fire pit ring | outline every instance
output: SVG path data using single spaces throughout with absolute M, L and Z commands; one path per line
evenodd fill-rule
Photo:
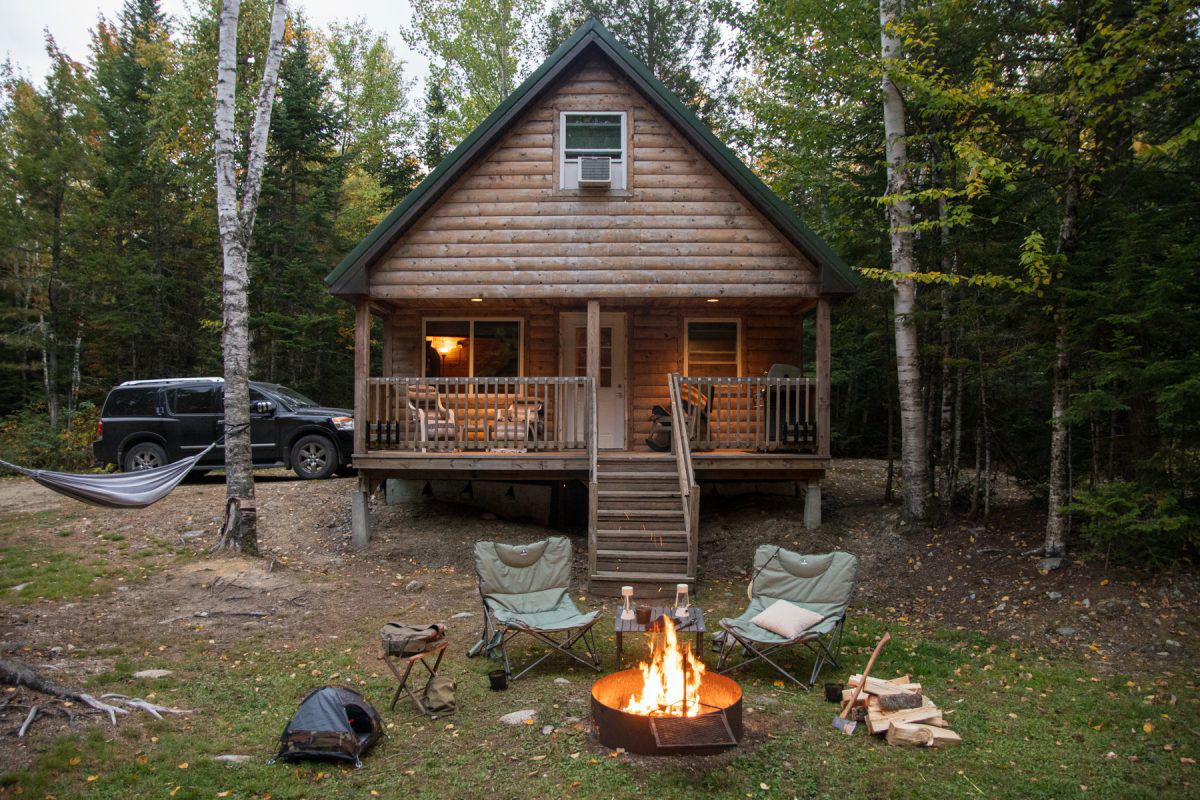
M 628 752 L 647 755 L 700 754 L 717 753 L 737 745 L 743 737 L 742 710 L 742 689 L 733 679 L 714 673 L 704 673 L 700 683 L 700 701 L 703 707 L 711 710 L 694 717 L 672 716 L 653 716 L 630 713 L 622 710 L 634 694 L 641 692 L 643 685 L 643 674 L 635 668 L 613 673 L 598 680 L 592 687 L 592 716 L 593 730 L 600 743 L 610 748 L 622 748 Z

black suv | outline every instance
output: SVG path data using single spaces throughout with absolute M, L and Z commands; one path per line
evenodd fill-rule
M 189 378 L 168 380 L 144 380 L 123 382 L 110 392 L 104 404 L 93 448 L 94 457 L 100 464 L 114 464 L 124 471 L 154 468 L 195 454 L 216 440 L 223 432 L 223 380 L 219 378 Z M 250 382 L 252 444 L 255 467 L 291 467 L 302 479 L 319 479 L 350 472 L 354 422 L 350 410 L 324 407 L 295 391 L 276 384 Z M 195 467 L 201 472 L 224 465 L 224 449 L 219 445 Z

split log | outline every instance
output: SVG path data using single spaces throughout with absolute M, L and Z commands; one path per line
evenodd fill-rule
M 0 681 L 6 684 L 16 686 L 24 686 L 35 691 L 61 698 L 81 702 L 93 708 L 108 714 L 111 722 L 115 727 L 117 714 L 129 714 L 128 710 L 105 703 L 85 693 L 44 678 L 24 665 L 5 659 L 0 659 Z
M 869 677 L 863 690 L 872 694 L 884 694 L 904 692 L 921 693 L 922 688 L 921 684 L 895 679 L 890 681 Z M 850 676 L 847 682 L 848 687 L 856 687 L 863 678 L 860 674 Z
M 889 745 L 906 746 L 916 746 L 940 748 L 950 747 L 961 743 L 961 737 L 953 731 L 945 728 L 921 724 L 902 723 L 891 725 L 887 733 L 887 741 Z

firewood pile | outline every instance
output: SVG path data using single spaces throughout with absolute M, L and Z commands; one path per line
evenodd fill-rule
M 865 714 L 865 720 L 869 733 L 877 735 L 885 735 L 889 745 L 943 748 L 957 745 L 962 740 L 943 718 L 943 713 L 930 698 L 924 695 L 921 684 L 911 682 L 908 675 L 887 680 L 868 677 L 851 713 L 851 719 Z M 862 675 L 851 675 L 843 693 L 843 703 L 849 702 L 856 688 L 862 681 Z

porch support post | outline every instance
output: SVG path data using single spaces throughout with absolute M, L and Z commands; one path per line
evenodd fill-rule
M 599 301 L 589 299 L 587 307 L 586 332 L 587 341 L 586 364 L 586 375 L 598 384 L 600 375 L 600 322 Z
M 820 297 L 818 301 L 816 311 L 815 373 L 817 384 L 817 401 L 816 405 L 817 423 L 817 455 L 828 459 L 830 453 L 830 414 L 831 334 L 830 303 L 827 297 Z
M 370 364 L 370 310 L 368 297 L 360 297 L 356 299 L 354 365 L 354 425 L 353 454 L 365 454 L 367 449 L 368 401 L 367 386 Z M 370 540 L 370 526 L 368 502 L 370 484 L 365 473 L 360 473 L 357 485 L 352 494 L 352 546 L 358 549 L 366 547 Z
M 820 481 L 807 481 L 803 514 L 803 522 L 806 529 L 818 529 L 822 523 L 821 501 L 822 493 Z
M 367 421 L 368 411 L 367 382 L 370 366 L 370 313 L 369 302 L 366 297 L 359 297 L 356 301 L 354 359 L 354 417 L 355 421 L 353 443 L 353 453 L 358 454 L 365 454 L 367 449 Z

